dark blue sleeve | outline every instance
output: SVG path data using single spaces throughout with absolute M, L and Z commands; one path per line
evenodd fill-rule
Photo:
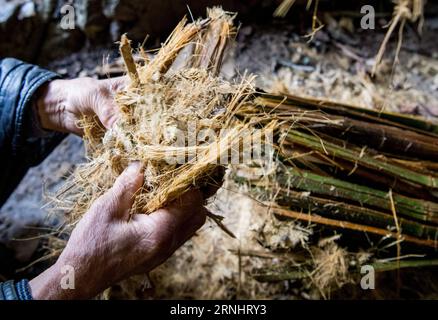
M 30 167 L 39 164 L 56 146 L 66 135 L 59 133 L 55 133 L 47 135 L 37 135 L 35 129 L 35 118 L 33 104 L 33 96 L 41 85 L 59 76 L 54 73 L 12 58 L 0 59 L 0 206 L 2 206 Z

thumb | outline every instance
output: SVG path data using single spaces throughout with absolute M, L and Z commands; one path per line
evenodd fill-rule
M 116 92 L 121 90 L 125 88 L 130 82 L 128 76 L 119 76 L 121 77 L 116 77 L 108 79 L 105 80 L 107 84 L 111 91 Z
M 116 180 L 112 188 L 111 188 L 104 194 L 100 200 L 107 210 L 111 214 L 113 218 L 127 218 L 133 203 L 135 194 L 141 187 L 143 183 L 142 165 L 138 162 L 132 162 L 121 174 Z

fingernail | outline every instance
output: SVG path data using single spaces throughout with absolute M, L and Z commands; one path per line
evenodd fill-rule
M 129 174 L 135 173 L 141 170 L 142 165 L 141 165 L 140 161 L 133 161 L 131 162 L 130 162 L 126 170 Z

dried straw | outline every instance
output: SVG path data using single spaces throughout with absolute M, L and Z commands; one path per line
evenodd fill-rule
M 119 174 L 133 161 L 140 161 L 144 167 L 144 184 L 136 194 L 133 209 L 134 213 L 150 213 L 164 206 L 191 188 L 217 183 L 211 177 L 220 165 L 220 160 L 229 158 L 231 149 L 247 144 L 253 139 L 262 138 L 265 129 L 259 130 L 247 120 L 237 117 L 238 112 L 249 100 L 254 90 L 251 85 L 252 77 L 243 77 L 239 83 L 229 83 L 217 76 L 222 61 L 225 48 L 234 30 L 232 23 L 234 16 L 218 8 L 208 9 L 208 18 L 189 23 L 184 17 L 151 61 L 143 65 L 136 64 L 132 56 L 132 50 L 126 35 L 122 36 L 120 49 L 131 83 L 115 97 L 120 110 L 120 118 L 115 127 L 105 133 L 94 118 L 85 117 L 81 124 L 84 129 L 89 162 L 79 167 L 73 176 L 57 195 L 55 207 L 69 213 L 73 222 L 81 217 L 95 200 L 111 187 Z M 211 140 L 198 139 L 206 128 L 215 133 Z

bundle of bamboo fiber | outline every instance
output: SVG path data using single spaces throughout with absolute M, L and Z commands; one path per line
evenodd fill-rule
M 117 177 L 130 161 L 140 161 L 145 169 L 144 185 L 136 194 L 133 209 L 134 213 L 150 213 L 164 206 L 194 186 L 201 187 L 207 184 L 217 184 L 214 178 L 217 167 L 226 164 L 232 150 L 264 136 L 265 129 L 274 124 L 258 127 L 252 122 L 240 119 L 234 115 L 252 98 L 254 91 L 251 85 L 252 77 L 244 77 L 237 83 L 229 83 L 218 76 L 225 47 L 234 30 L 232 23 L 234 16 L 218 8 L 208 9 L 208 18 L 188 24 L 184 17 L 151 61 L 145 57 L 143 64 L 137 64 L 133 61 L 130 44 L 126 36 L 122 37 L 120 49 L 131 83 L 115 97 L 120 109 L 120 118 L 114 128 L 104 133 L 94 118 L 85 118 L 82 123 L 89 162 L 79 167 L 73 176 L 57 194 L 55 207 L 67 211 L 73 221 L 77 221 L 88 209 L 95 199 L 111 187 Z

